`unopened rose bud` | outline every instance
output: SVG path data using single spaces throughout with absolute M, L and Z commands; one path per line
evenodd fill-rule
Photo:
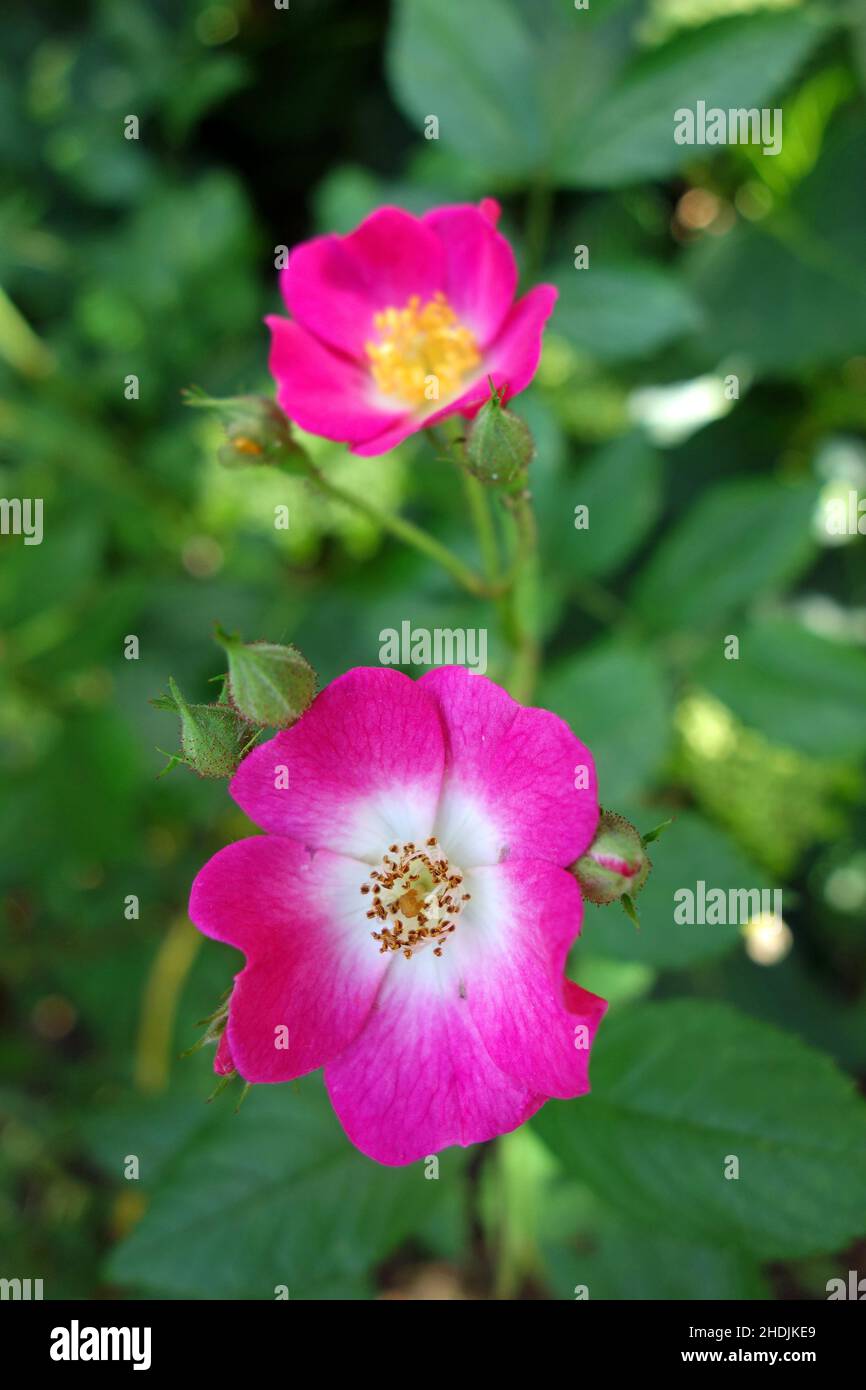
M 186 405 L 217 411 L 223 423 L 228 442 L 219 449 L 218 458 L 227 467 L 240 467 L 248 465 L 271 465 L 295 468 L 301 472 L 306 455 L 293 436 L 291 423 L 276 403 L 266 396 L 250 395 L 224 398 L 212 398 L 194 388 L 184 392 Z
M 228 704 L 191 704 L 186 701 L 175 682 L 169 678 L 169 695 L 150 701 L 155 707 L 172 711 L 180 717 L 181 761 L 204 777 L 222 777 L 232 775 L 254 739 L 255 732 L 244 718 Z
M 300 652 L 292 646 L 260 642 L 247 643 L 217 627 L 216 639 L 226 652 L 229 666 L 227 692 L 231 705 L 246 719 L 256 725 L 282 729 L 293 725 L 311 704 L 316 689 L 316 673 Z
M 535 444 L 529 428 L 522 419 L 504 407 L 502 394 L 491 387 L 491 396 L 473 419 L 467 435 L 465 453 L 467 467 L 479 480 L 487 484 L 509 488 L 523 485 L 530 464 L 535 454 Z
M 651 862 L 647 854 L 642 837 L 635 827 L 623 817 L 613 812 L 602 811 L 595 837 L 589 849 L 571 868 L 586 898 L 593 903 L 602 905 L 626 898 L 633 899 L 643 886 L 651 869 Z

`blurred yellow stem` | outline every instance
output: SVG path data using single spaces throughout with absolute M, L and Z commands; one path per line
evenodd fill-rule
M 14 369 L 27 378 L 41 378 L 51 374 L 55 364 L 53 354 L 33 330 L 2 288 L 0 288 L 0 356 Z
M 151 1094 L 161 1092 L 168 1083 L 172 1054 L 172 1042 L 179 998 L 200 947 L 202 937 L 185 916 L 174 919 L 164 937 L 152 965 L 144 990 L 134 1068 L 134 1083 L 138 1090 Z

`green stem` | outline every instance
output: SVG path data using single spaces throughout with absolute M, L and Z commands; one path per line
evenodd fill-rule
M 467 591 L 478 597 L 492 597 L 495 592 L 480 575 L 451 551 L 422 529 L 404 518 L 384 511 L 368 500 L 360 497 L 325 477 L 313 463 L 309 461 L 307 468 L 310 479 L 321 491 L 332 498 L 365 514 L 379 527 L 440 565 Z
M 443 427 L 432 427 L 429 432 L 443 454 L 451 459 L 460 475 L 470 514 L 476 534 L 485 574 L 490 585 L 501 589 L 499 549 L 496 531 L 485 487 L 469 470 L 466 463 L 465 440 L 459 432 L 449 431 L 447 425 Z
M 535 616 L 537 593 L 537 528 L 533 508 L 528 494 L 524 494 L 511 505 L 516 529 L 516 549 L 513 584 L 504 602 L 507 629 L 514 652 L 513 664 L 506 684 L 509 691 L 518 702 L 527 703 L 531 700 L 538 673 L 541 652 L 539 643 L 530 626 Z
M 496 532 L 485 489 L 482 483 L 465 470 L 461 468 L 464 490 L 478 540 L 484 570 L 490 584 L 495 585 L 499 582 L 499 556 Z
M 511 670 L 506 685 L 513 697 L 522 703 L 529 703 L 534 689 L 540 661 L 540 646 L 532 630 L 537 610 L 537 527 L 529 492 L 512 499 L 502 498 L 513 518 L 515 533 L 514 557 L 506 575 L 501 576 L 496 529 L 484 485 L 467 470 L 462 453 L 462 439 L 431 429 L 431 433 L 445 455 L 451 457 L 461 475 L 469 508 L 476 530 L 488 583 L 488 596 L 500 596 L 499 610 L 505 635 L 514 652 Z

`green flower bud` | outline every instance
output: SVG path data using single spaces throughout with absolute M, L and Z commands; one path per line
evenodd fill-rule
M 313 701 L 316 687 L 316 673 L 298 650 L 291 646 L 263 642 L 245 643 L 238 637 L 229 635 L 218 626 L 215 638 L 227 653 L 229 663 L 227 693 L 230 703 L 242 717 L 257 725 L 281 729 L 289 727 L 297 721 Z
M 169 694 L 150 702 L 157 708 L 170 710 L 179 716 L 181 729 L 181 760 L 203 777 L 223 777 L 232 775 L 255 738 L 256 733 L 239 713 L 228 704 L 188 704 L 175 682 L 169 678 Z
M 293 436 L 291 423 L 276 403 L 266 396 L 250 395 L 213 399 L 194 387 L 183 393 L 187 405 L 217 411 L 222 420 L 228 441 L 219 451 L 218 457 L 225 466 L 274 465 L 305 471 L 306 454 Z
M 652 867 L 642 837 L 635 827 L 623 817 L 615 813 L 602 811 L 594 840 L 589 849 L 571 868 L 586 898 L 592 903 L 605 905 L 625 898 L 632 900 L 644 885 Z
M 469 427 L 465 449 L 466 464 L 470 472 L 484 483 L 508 488 L 523 487 L 530 464 L 535 454 L 535 445 L 531 432 L 523 420 L 505 408 L 503 402 L 504 392 L 497 392 L 491 383 L 491 397 L 478 412 Z

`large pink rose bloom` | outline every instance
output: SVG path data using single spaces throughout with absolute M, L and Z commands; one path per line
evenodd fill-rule
M 273 334 L 269 368 L 277 384 L 277 400 L 289 418 L 310 433 L 348 443 L 355 454 L 376 456 L 396 446 L 408 435 L 456 412 L 471 416 L 490 395 L 488 377 L 512 396 L 529 384 L 539 361 L 542 329 L 558 294 L 552 285 L 539 285 L 515 302 L 517 271 L 510 245 L 495 228 L 499 206 L 487 198 L 479 205 L 445 205 L 419 218 L 393 206 L 378 209 L 347 237 L 332 234 L 312 239 L 292 251 L 280 284 L 292 320 L 271 316 L 266 320 Z
M 469 1145 L 517 1128 L 550 1097 L 571 1098 L 588 1091 L 589 1045 L 607 1004 L 563 977 L 565 957 L 581 926 L 583 900 L 568 866 L 590 845 L 599 815 L 592 756 L 560 719 L 547 711 L 521 707 L 492 681 L 451 666 L 432 671 L 416 682 L 390 669 L 353 669 L 326 688 L 296 725 L 248 754 L 230 784 L 233 798 L 267 834 L 232 843 L 210 860 L 193 884 L 189 914 L 203 933 L 243 950 L 247 963 L 236 979 L 216 1070 L 236 1069 L 249 1083 L 284 1082 L 323 1066 L 329 1097 L 348 1136 L 361 1151 L 383 1164 L 405 1164 L 455 1144 Z M 587 768 L 589 789 L 575 790 L 575 769 Z

